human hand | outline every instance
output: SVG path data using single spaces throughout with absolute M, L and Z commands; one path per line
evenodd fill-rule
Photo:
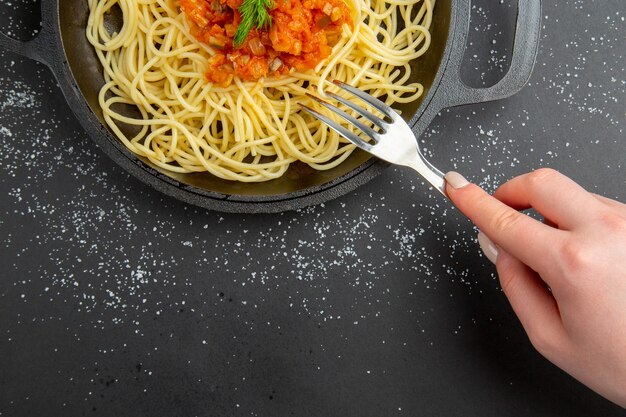
M 487 257 L 496 265 L 502 288 L 533 345 L 543 356 L 593 390 L 626 408 L 626 205 L 588 192 L 569 178 L 551 169 L 542 169 L 512 179 L 501 186 L 492 197 L 476 185 L 468 183 L 462 176 L 453 172 L 446 174 L 448 197 L 480 229 L 479 242 Z M 545 224 L 517 211 L 532 208 L 546 218 Z

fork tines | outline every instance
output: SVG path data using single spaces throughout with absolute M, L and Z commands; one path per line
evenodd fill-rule
M 374 144 L 381 140 L 381 134 L 385 134 L 390 125 L 389 123 L 365 109 L 346 99 L 332 92 L 325 91 L 326 95 L 338 101 L 362 116 L 381 130 L 378 132 L 346 112 L 314 95 L 307 93 L 308 96 L 330 111 L 336 114 L 343 119 L 360 130 L 372 140 Z M 326 116 L 316 111 L 305 105 L 300 105 L 303 109 L 326 124 L 331 128 L 357 146 L 367 151 L 371 151 L 372 145 L 353 132 Z M 393 120 L 397 114 L 391 108 L 381 101 L 345 83 L 335 80 L 334 84 L 369 104 L 386 116 Z

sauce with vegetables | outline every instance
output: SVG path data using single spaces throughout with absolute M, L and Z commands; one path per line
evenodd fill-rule
M 353 25 L 350 9 L 343 0 L 275 0 L 266 10 L 264 5 L 260 12 L 269 13 L 269 24 L 258 27 L 248 25 L 247 36 L 238 46 L 234 41 L 238 27 L 242 22 L 242 3 L 247 2 L 262 2 L 268 0 L 180 0 L 180 5 L 192 26 L 192 34 L 200 41 L 212 47 L 218 52 L 209 59 L 206 77 L 209 81 L 224 87 L 231 84 L 234 76 L 250 81 L 269 76 L 284 74 L 294 68 L 301 71 L 313 68 L 323 59 L 329 56 L 340 35 L 342 24 Z

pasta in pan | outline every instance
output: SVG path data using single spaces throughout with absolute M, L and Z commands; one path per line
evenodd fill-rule
M 299 104 L 316 105 L 305 93 L 323 94 L 323 90 L 332 88 L 331 80 L 341 80 L 384 100 L 389 104 L 413 101 L 421 96 L 424 88 L 418 83 L 410 83 L 411 63 L 429 48 L 434 0 L 285 0 L 278 0 L 267 9 L 272 26 L 252 28 L 243 42 L 236 46 L 237 28 L 246 22 L 239 0 L 114 0 L 89 0 L 90 14 L 87 27 L 87 36 L 104 68 L 105 83 L 100 92 L 100 103 L 106 123 L 127 148 L 163 169 L 178 173 L 207 172 L 224 179 L 251 182 L 267 181 L 282 176 L 293 162 L 301 161 L 318 170 L 330 169 L 344 161 L 355 148 L 325 125 L 301 111 Z M 119 7 L 123 16 L 123 26 L 112 31 L 107 24 L 107 14 Z M 310 29 L 303 25 L 303 19 L 312 22 Z M 123 111 L 130 106 L 138 111 Z

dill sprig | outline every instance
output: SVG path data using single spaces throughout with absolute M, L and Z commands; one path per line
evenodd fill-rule
M 272 19 L 268 11 L 273 7 L 273 0 L 244 0 L 240 7 L 238 9 L 242 19 L 236 31 L 234 38 L 234 46 L 238 47 L 243 44 L 252 28 L 262 29 L 271 25 Z

